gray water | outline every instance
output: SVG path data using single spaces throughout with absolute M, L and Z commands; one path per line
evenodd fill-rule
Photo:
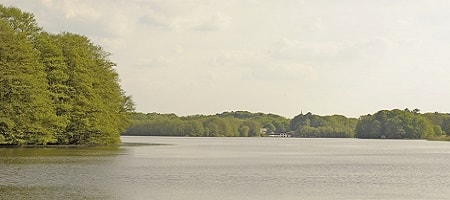
M 0 148 L 0 199 L 105 199 L 204 200 L 296 199 L 450 199 L 450 143 L 418 140 L 380 140 L 334 139 L 268 138 L 188 138 L 166 137 L 123 137 L 121 147 L 95 148 Z

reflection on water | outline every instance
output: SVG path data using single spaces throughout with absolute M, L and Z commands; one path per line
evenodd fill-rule
M 0 199 L 197 199 L 343 199 L 446 199 L 450 194 L 450 175 L 448 171 L 450 164 L 450 143 L 407 140 L 310 139 L 286 138 L 196 138 L 142 137 L 122 137 L 123 143 L 120 147 L 82 148 L 0 148 Z
M 101 147 L 95 148 L 91 147 L 77 148 L 70 147 L 50 148 L 0 148 L 0 191 L 1 199 L 111 199 L 110 194 L 102 188 L 102 179 L 106 178 L 105 171 L 113 159 L 112 157 L 124 151 L 118 147 Z

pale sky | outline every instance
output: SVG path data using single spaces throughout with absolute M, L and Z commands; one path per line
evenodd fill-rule
M 384 109 L 420 108 L 422 112 L 450 112 L 450 1 L 443 0 L 231 0 L 27 0 L 0 0 L 1 5 L 16 7 L 34 14 L 39 24 L 48 32 L 57 33 L 65 31 L 81 34 L 86 36 L 112 54 L 111 60 L 116 62 L 123 89 L 132 96 L 140 112 L 174 113 L 181 116 L 197 114 L 213 114 L 225 111 L 243 110 L 277 114 L 291 118 L 303 111 L 321 115 L 341 114 L 351 117 L 357 117 Z

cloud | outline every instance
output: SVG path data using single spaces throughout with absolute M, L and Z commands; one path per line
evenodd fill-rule
M 228 28 L 230 26 L 231 22 L 231 18 L 223 13 L 219 12 L 215 12 L 211 17 L 207 18 L 205 19 L 207 20 L 200 21 L 198 25 L 193 27 L 196 30 L 203 31 L 207 31 L 224 30 Z
M 207 32 L 212 31 L 218 31 L 227 29 L 231 24 L 231 17 L 220 11 L 216 10 L 214 5 L 196 2 L 185 2 L 180 5 L 170 1 L 155 1 L 149 6 L 142 8 L 142 13 L 144 13 L 140 18 L 139 22 L 151 28 L 163 28 L 169 30 L 184 31 L 188 31 L 192 30 L 197 31 L 203 31 Z
M 301 63 L 291 63 L 271 63 L 260 68 L 256 68 L 249 73 L 249 77 L 256 79 L 268 81 L 283 82 L 290 82 L 294 81 L 298 83 L 301 82 L 308 82 L 316 80 L 317 76 L 316 72 L 311 66 Z
M 217 56 L 212 59 L 211 63 L 215 70 L 225 71 L 226 70 L 230 71 L 235 76 L 240 77 L 241 80 L 257 80 L 267 82 L 273 81 L 278 82 L 294 81 L 302 79 L 305 80 L 313 80 L 316 76 L 316 72 L 311 65 L 306 62 L 302 62 L 294 59 L 274 59 L 272 55 L 262 50 L 257 50 L 253 51 L 249 50 L 235 50 L 231 51 L 226 51 Z M 292 43 L 287 45 L 293 45 Z
M 397 41 L 395 40 L 382 37 L 372 37 L 374 38 L 351 41 L 341 41 L 319 42 L 308 42 L 288 39 L 284 38 L 267 46 L 264 51 L 274 60 L 289 60 L 301 62 L 320 63 L 350 61 L 366 61 L 372 59 L 377 59 L 385 55 L 389 52 L 400 47 L 401 46 L 410 44 L 415 40 L 408 40 L 402 39 Z
M 148 10 L 144 15 L 139 18 L 139 22 L 150 27 L 154 27 L 159 28 L 157 27 L 164 28 L 169 28 L 171 23 L 171 19 L 167 16 L 160 13 L 158 13 L 152 10 Z
M 211 61 L 211 64 L 213 64 L 213 66 L 220 67 L 225 67 L 246 68 L 250 68 L 253 66 L 258 65 L 267 61 L 267 57 L 262 53 L 257 51 L 245 50 L 232 50 L 230 51 L 223 51 L 218 55 L 214 57 Z

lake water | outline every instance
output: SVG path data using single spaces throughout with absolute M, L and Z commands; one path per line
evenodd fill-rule
M 164 200 L 232 200 L 335 199 L 450 199 L 450 143 L 418 140 L 380 140 L 334 139 L 268 138 L 190 138 L 168 137 L 122 137 L 123 144 L 119 147 L 97 148 L 0 148 L 0 199 L 141 199 Z

